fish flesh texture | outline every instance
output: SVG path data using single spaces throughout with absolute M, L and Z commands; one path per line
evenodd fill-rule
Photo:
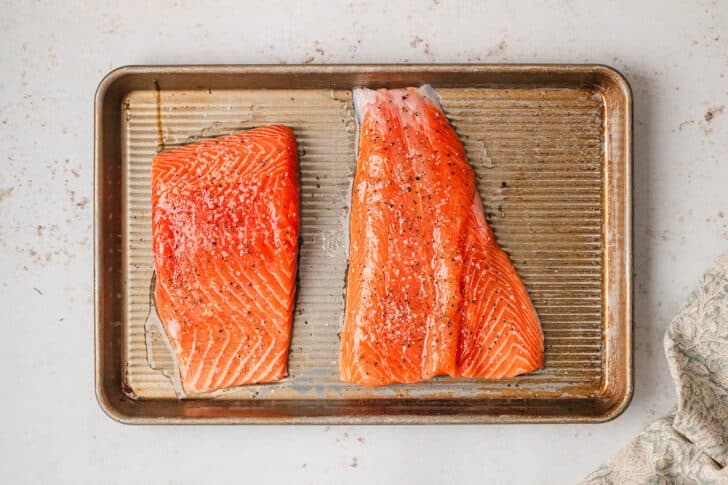
M 176 356 L 184 392 L 191 394 L 250 384 L 277 381 L 285 376 L 295 296 L 299 227 L 299 184 L 296 142 L 292 130 L 283 126 L 267 126 L 191 144 L 159 153 L 152 161 L 152 228 L 154 265 L 156 273 L 155 302 L 159 316 Z
M 343 381 L 368 386 L 418 382 L 439 375 L 480 378 L 514 377 L 543 367 L 543 337 L 539 321 L 527 292 L 508 256 L 499 247 L 485 218 L 476 188 L 474 173 L 467 160 L 461 142 L 442 111 L 434 91 L 428 85 L 421 88 L 354 90 L 354 101 L 360 128 L 357 167 L 353 184 L 349 230 L 349 257 L 344 324 L 341 335 L 340 372 Z

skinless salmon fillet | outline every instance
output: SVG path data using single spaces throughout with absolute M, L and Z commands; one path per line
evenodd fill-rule
M 299 188 L 296 144 L 293 132 L 284 126 L 268 126 L 197 143 L 160 153 L 154 158 L 152 168 L 152 226 L 154 263 L 156 274 L 155 300 L 158 313 L 176 356 L 185 393 L 197 393 L 247 384 L 276 381 L 285 376 L 295 294 L 299 225 Z
M 349 230 L 350 239 L 345 318 L 341 338 L 340 371 L 342 380 L 368 386 L 416 382 L 439 375 L 491 378 L 510 377 L 535 370 L 543 366 L 543 339 L 539 321 L 525 288 L 506 254 L 499 248 L 484 217 L 473 174 L 461 144 L 429 87 L 386 90 L 355 89 L 354 99 L 360 124 L 358 163 L 353 187 Z

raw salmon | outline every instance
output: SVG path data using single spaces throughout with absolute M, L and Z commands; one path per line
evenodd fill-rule
M 360 125 L 358 163 L 353 187 L 349 230 L 350 240 L 345 316 L 341 339 L 340 371 L 342 380 L 368 386 L 416 382 L 439 375 L 491 378 L 509 377 L 539 369 L 543 364 L 543 339 L 539 321 L 523 284 L 507 255 L 497 246 L 475 189 L 475 178 L 458 137 L 441 110 L 436 97 L 429 87 L 386 90 L 355 89 L 354 100 Z
M 185 393 L 196 393 L 248 384 L 276 381 L 285 376 L 295 292 L 299 226 L 299 191 L 297 154 L 294 133 L 284 126 L 267 126 L 261 128 L 196 143 L 160 153 L 152 161 L 152 221 L 154 264 L 157 277 L 155 292 L 156 307 L 177 359 Z

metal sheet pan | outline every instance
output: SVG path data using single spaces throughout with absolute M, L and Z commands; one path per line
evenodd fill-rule
M 95 100 L 95 278 L 96 394 L 103 409 L 113 418 L 126 423 L 399 423 L 601 422 L 615 417 L 628 406 L 632 391 L 631 227 L 632 101 L 627 81 L 610 67 L 593 65 L 291 65 L 285 66 L 162 66 L 126 67 L 113 71 L 100 83 Z M 478 189 L 498 241 L 509 254 L 523 278 L 542 321 L 545 337 L 545 368 L 532 374 L 503 380 L 434 379 L 420 384 L 362 388 L 338 381 L 338 333 L 342 319 L 346 252 L 344 231 L 351 177 L 355 166 L 355 124 L 350 91 L 354 86 L 397 87 L 427 83 L 436 87 L 446 113 L 461 138 L 478 180 Z M 162 148 L 269 123 L 283 123 L 293 128 L 298 139 L 302 182 L 302 238 L 297 302 L 289 361 L 289 376 L 280 383 L 240 388 L 193 399 L 180 399 L 169 376 L 176 370 L 162 335 L 146 327 L 152 271 L 150 200 L 151 157 Z

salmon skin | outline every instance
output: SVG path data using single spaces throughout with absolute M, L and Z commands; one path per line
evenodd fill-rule
M 156 274 L 155 300 L 158 313 L 176 356 L 185 393 L 197 393 L 249 384 L 277 381 L 285 376 L 295 293 L 299 227 L 299 188 L 297 150 L 293 132 L 284 126 L 267 126 L 200 142 L 163 152 L 154 157 L 152 168 L 152 223 L 154 263 Z
M 350 246 L 344 324 L 341 336 L 340 373 L 344 381 L 367 386 L 417 382 L 439 375 L 480 378 L 512 377 L 543 367 L 543 339 L 539 320 L 524 286 L 508 256 L 497 245 L 476 192 L 474 174 L 459 139 L 441 109 L 433 89 L 428 87 L 382 90 L 356 89 L 353 97 L 360 127 L 357 169 L 353 185 L 349 231 Z

